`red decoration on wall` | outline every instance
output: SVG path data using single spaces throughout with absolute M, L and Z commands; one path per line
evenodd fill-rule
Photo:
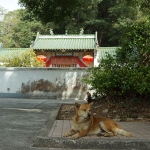
M 49 67 L 52 63 L 52 65 L 55 64 L 55 65 L 59 64 L 59 65 L 63 64 L 67 65 L 67 64 L 71 65 L 72 63 L 72 65 L 77 64 L 81 67 L 88 67 L 76 56 L 51 56 L 47 62 L 46 63 L 46 67 Z
M 51 58 L 51 63 L 54 64 L 78 64 L 78 58 L 77 57 L 69 56 L 71 57 L 63 56 L 56 56 Z
M 37 57 L 37 61 L 38 60 L 45 62 L 46 62 L 47 59 L 46 56 L 42 55 L 38 55 Z
M 83 61 L 86 63 L 90 63 L 93 62 L 94 58 L 90 55 L 87 55 L 83 57 Z

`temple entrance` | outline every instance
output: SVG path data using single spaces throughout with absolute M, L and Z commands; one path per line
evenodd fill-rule
M 47 62 L 46 61 L 46 66 L 49 67 L 57 67 L 61 68 L 70 67 L 88 67 L 78 58 L 80 57 L 74 56 L 52 56 L 52 58 L 51 56 Z
M 71 65 L 65 64 L 58 65 L 60 64 L 52 64 L 52 67 L 59 67 L 63 68 L 68 67 L 77 67 L 77 65 L 75 64 Z

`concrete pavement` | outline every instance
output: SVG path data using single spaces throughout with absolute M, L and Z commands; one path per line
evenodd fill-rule
M 43 134 L 43 129 L 45 129 L 45 127 L 51 127 L 46 124 L 51 120 L 52 122 L 55 121 L 55 114 L 56 116 L 58 110 L 61 103 L 67 103 L 66 101 L 58 100 L 38 99 L 24 99 L 4 98 L 0 98 L 0 150 L 33 150 L 31 149 L 44 150 L 48 148 L 39 148 L 31 147 L 36 136 L 42 132 Z

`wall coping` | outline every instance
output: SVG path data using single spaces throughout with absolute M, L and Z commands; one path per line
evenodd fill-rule
M 74 70 L 85 70 L 89 69 L 89 67 L 85 68 L 75 68 L 71 67 L 73 68 L 70 67 L 66 68 L 68 67 L 64 68 L 53 68 L 39 67 L 33 67 L 35 68 L 27 67 L 0 67 L 0 71 L 15 71 L 20 70 L 24 71 L 29 70 L 71 70 L 69 71 Z

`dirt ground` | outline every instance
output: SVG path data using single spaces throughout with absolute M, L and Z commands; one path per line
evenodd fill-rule
M 93 100 L 94 103 L 93 108 L 93 114 L 99 116 L 107 117 L 115 120 L 116 121 L 135 121 L 146 122 L 150 121 L 150 104 L 140 103 L 135 104 L 127 102 L 118 102 L 114 104 L 113 102 L 109 102 L 105 100 Z M 75 114 L 75 106 L 72 104 L 62 104 L 61 108 L 60 109 L 56 119 L 59 120 L 71 120 L 72 118 Z

